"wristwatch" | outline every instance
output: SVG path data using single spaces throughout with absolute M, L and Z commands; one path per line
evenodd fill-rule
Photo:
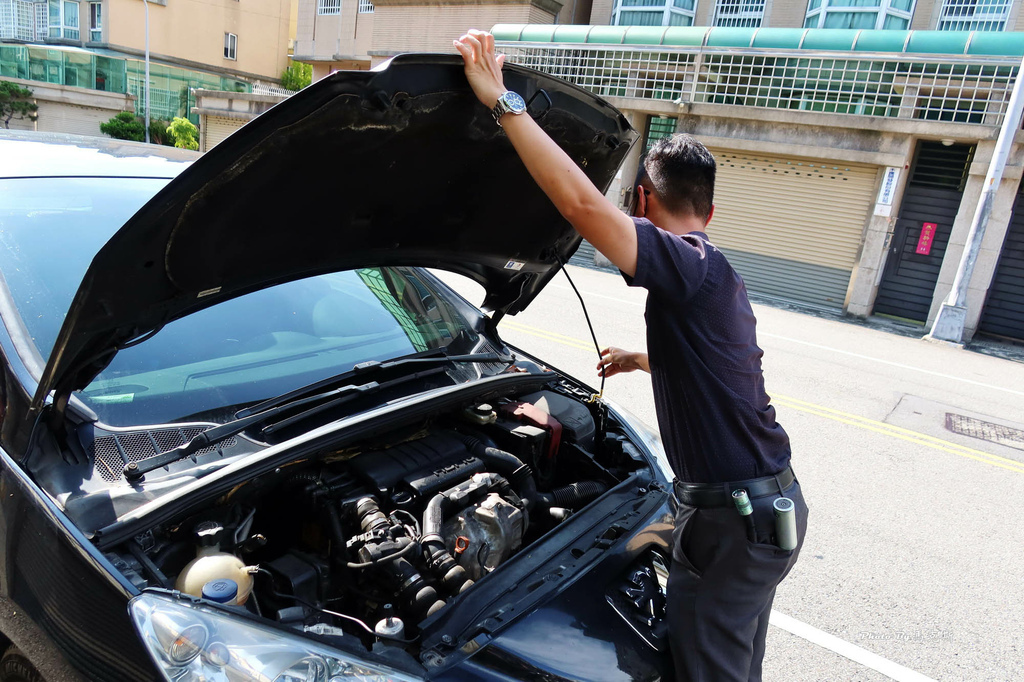
M 505 91 L 498 99 L 492 111 L 495 121 L 501 126 L 500 119 L 504 114 L 509 113 L 516 115 L 520 115 L 526 111 L 526 104 L 523 98 L 517 93 L 510 91 Z

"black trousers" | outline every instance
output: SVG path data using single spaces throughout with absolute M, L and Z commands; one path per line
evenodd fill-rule
M 673 556 L 667 588 L 667 611 L 670 643 L 678 682 L 760 682 L 770 612 L 777 585 L 785 578 L 796 561 L 804 540 L 808 511 L 798 484 L 795 480 L 784 492 L 795 503 L 799 543 L 795 550 L 785 551 L 770 542 L 774 532 L 773 502 L 780 493 L 752 499 L 757 542 L 749 541 L 745 522 L 734 507 L 697 508 L 676 502 Z

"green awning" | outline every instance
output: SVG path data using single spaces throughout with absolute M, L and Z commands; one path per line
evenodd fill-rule
M 557 43 L 693 47 L 724 47 L 770 49 L 800 49 L 822 51 L 838 51 L 1024 57 L 1024 32 L 937 31 L 772 28 L 607 26 L 514 24 L 497 24 L 491 30 L 497 40 L 504 42 Z

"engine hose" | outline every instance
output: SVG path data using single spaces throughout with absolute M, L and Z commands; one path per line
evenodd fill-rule
M 478 439 L 458 432 L 453 432 L 454 437 L 462 442 L 472 454 L 478 457 L 490 467 L 507 478 L 521 498 L 525 499 L 528 509 L 532 510 L 541 501 L 536 486 L 532 471 L 530 467 L 513 454 L 495 447 L 488 446 Z M 424 527 L 424 534 L 428 532 Z
M 290 476 L 282 483 L 282 487 L 290 496 L 295 495 L 302 498 L 304 503 L 308 504 L 310 501 L 308 498 L 321 483 L 320 474 L 310 471 L 303 471 Z
M 554 490 L 549 494 L 553 502 L 552 506 L 568 508 L 575 508 L 601 495 L 608 489 L 604 483 L 597 481 L 580 481 Z

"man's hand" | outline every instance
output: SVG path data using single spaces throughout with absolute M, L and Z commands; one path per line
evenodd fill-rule
M 464 59 L 466 76 L 476 96 L 488 109 L 493 109 L 499 97 L 506 91 L 501 71 L 505 55 L 494 55 L 494 38 L 490 33 L 473 29 L 452 42 Z
M 637 257 L 637 237 L 633 221 L 608 200 L 593 184 L 584 172 L 540 127 L 528 113 L 517 115 L 509 113 L 503 116 L 501 124 L 505 134 L 514 147 L 532 177 L 566 220 L 585 238 L 627 275 L 635 276 Z M 464 59 L 466 75 L 475 94 L 486 107 L 492 110 L 498 99 L 505 91 L 501 69 L 504 57 L 494 55 L 494 38 L 487 32 L 472 30 L 453 43 Z
M 601 359 L 597 366 L 598 374 L 607 377 L 622 373 L 632 372 L 638 369 L 650 373 L 648 355 L 644 353 L 626 351 L 615 347 L 609 347 L 601 350 Z

